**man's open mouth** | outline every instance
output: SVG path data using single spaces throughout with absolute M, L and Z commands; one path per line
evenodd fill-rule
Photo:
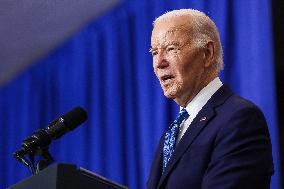
M 174 78 L 174 76 L 172 75 L 165 75 L 161 77 L 161 81 L 164 83 L 165 82 L 167 82 Z

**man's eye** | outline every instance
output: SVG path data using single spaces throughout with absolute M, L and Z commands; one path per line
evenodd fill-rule
M 167 53 L 168 52 L 171 51 L 177 51 L 177 48 L 174 46 L 170 46 L 166 48 Z

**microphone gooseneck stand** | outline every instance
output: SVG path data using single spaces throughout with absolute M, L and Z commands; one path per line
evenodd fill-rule
M 54 158 L 52 156 L 49 151 L 49 146 L 52 141 L 59 138 L 68 132 L 73 130 L 81 124 L 86 121 L 87 117 L 87 112 L 82 108 L 78 106 L 74 108 L 60 117 L 54 120 L 49 124 L 47 128 L 43 129 L 39 129 L 35 131 L 32 135 L 25 138 L 23 142 L 20 150 L 16 151 L 13 155 L 15 159 L 27 166 L 32 173 L 34 175 L 45 168 L 53 162 L 54 162 Z M 38 156 L 40 160 L 36 161 L 36 156 Z
M 42 170 L 52 163 L 54 162 L 54 158 L 52 156 L 49 151 L 49 145 L 51 141 L 50 140 L 46 140 L 42 141 L 42 138 L 46 139 L 46 137 L 41 137 L 45 135 L 45 130 L 41 129 L 37 131 L 33 135 L 24 139 L 21 149 L 13 153 L 14 158 L 20 162 L 27 166 L 33 175 L 37 174 L 40 170 Z M 36 156 L 39 156 L 40 159 L 37 162 L 35 159 Z

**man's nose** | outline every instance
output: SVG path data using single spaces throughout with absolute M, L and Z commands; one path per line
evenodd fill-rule
M 166 54 L 165 55 L 164 51 L 162 51 L 158 53 L 154 59 L 155 67 L 159 69 L 161 69 L 166 68 L 169 64 L 169 62 L 168 62 Z

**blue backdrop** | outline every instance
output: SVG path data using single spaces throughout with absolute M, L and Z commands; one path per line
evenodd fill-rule
M 12 158 L 12 153 L 19 148 L 23 139 L 37 129 L 45 127 L 52 120 L 75 106 L 80 105 L 88 111 L 89 117 L 88 121 L 74 132 L 68 134 L 51 145 L 51 151 L 57 161 L 77 164 L 132 188 L 144 189 L 154 151 L 160 136 L 174 118 L 178 108 L 175 104 L 164 98 L 161 90 L 152 70 L 152 60 L 149 52 L 151 31 L 153 19 L 168 10 L 180 8 L 194 8 L 206 12 L 216 23 L 220 31 L 224 52 L 225 69 L 222 74 L 221 78 L 223 82 L 228 83 L 235 92 L 253 101 L 263 110 L 268 122 L 273 146 L 273 154 L 276 171 L 272 179 L 271 189 L 280 189 L 279 151 L 275 104 L 275 90 L 271 14 L 271 4 L 270 0 L 234 1 L 221 0 L 217 1 L 156 0 L 140 1 L 127 1 L 96 21 L 90 24 L 38 63 L 33 66 L 17 78 L 0 89 L 0 188 L 9 186 L 30 175 L 27 169 Z

